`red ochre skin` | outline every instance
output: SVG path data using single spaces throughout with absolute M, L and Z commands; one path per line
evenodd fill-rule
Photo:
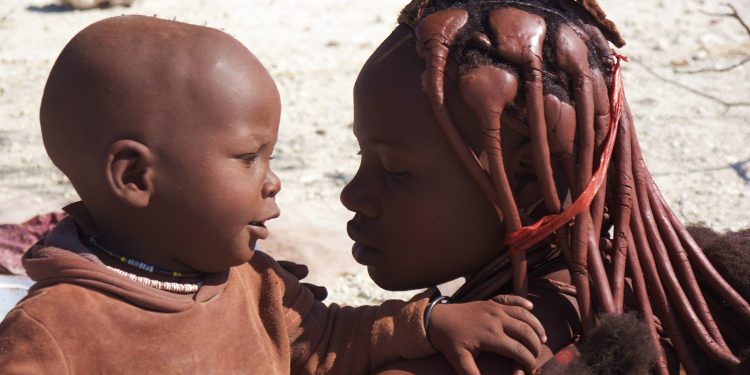
M 81 31 L 64 49 L 53 68 L 46 86 L 40 113 L 44 143 L 51 159 L 68 177 L 93 215 L 101 243 L 115 253 L 174 271 L 220 272 L 248 261 L 252 256 L 256 241 L 269 235 L 262 223 L 279 215 L 274 197 L 280 188 L 280 181 L 270 169 L 269 160 L 277 138 L 281 102 L 273 80 L 258 60 L 234 38 L 217 30 L 141 16 L 122 16 L 101 21 Z M 146 39 L 136 37 L 146 33 L 151 36 Z
M 456 156 L 435 120 L 428 97 L 424 93 L 420 77 L 425 65 L 414 53 L 415 37 L 407 27 L 401 26 L 385 41 L 365 65 L 357 81 L 354 91 L 354 132 L 361 147 L 361 164 L 357 173 L 341 194 L 342 203 L 356 215 L 348 224 L 348 232 L 355 241 L 353 255 L 357 261 L 367 266 L 370 276 L 381 287 L 392 290 L 402 290 L 428 287 L 478 270 L 495 256 L 504 236 L 503 227 L 489 199 L 484 196 Z M 547 328 L 548 339 L 541 358 L 550 358 L 553 351 L 569 343 L 578 325 L 578 314 L 573 299 L 547 290 L 532 290 L 528 297 L 535 305 L 533 312 Z M 530 175 L 534 169 L 529 160 L 530 149 L 513 130 L 503 135 L 503 150 L 517 156 L 512 163 L 505 162 L 510 175 Z M 458 86 L 448 79 L 445 99 L 453 117 L 477 124 L 471 110 L 462 102 Z M 504 357 L 483 353 L 477 360 L 483 370 L 501 371 L 512 368 L 512 363 Z M 450 372 L 448 362 L 438 356 L 423 362 L 417 361 L 400 364 L 409 368 Z M 539 200 L 540 193 L 534 180 L 517 181 L 515 185 L 529 193 L 523 202 Z M 560 272 L 545 276 L 570 282 L 563 265 L 559 265 Z
M 623 44 L 615 28 L 593 0 L 553 9 L 532 1 L 523 3 L 535 9 L 534 13 L 512 8 L 513 2 L 484 2 L 471 9 L 472 17 L 466 8 L 431 9 L 431 2 L 414 0 L 399 19 L 413 28 L 413 35 L 404 25 L 397 28 L 365 65 L 355 88 L 355 132 L 363 150 L 362 168 L 341 196 L 345 205 L 357 213 L 349 229 L 354 239 L 371 247 L 377 242 L 378 262 L 362 256 L 363 251 L 354 249 L 358 259 L 369 266 L 370 273 L 380 286 L 402 289 L 441 283 L 457 273 L 467 276 L 467 281 L 453 297 L 459 301 L 488 298 L 511 281 L 516 294 L 525 295 L 528 284 L 527 265 L 535 266 L 549 249 L 560 249 L 564 257 L 557 258 L 566 268 L 546 278 L 565 278 L 576 286 L 577 312 L 584 336 L 594 328 L 600 315 L 625 311 L 625 294 L 631 294 L 645 324 L 658 355 L 654 372 L 667 374 L 667 356 L 659 337 L 668 338 L 682 368 L 689 374 L 705 371 L 730 371 L 740 364 L 736 354 L 748 337 L 747 330 L 727 322 L 750 319 L 750 304 L 721 276 L 666 204 L 643 162 L 627 100 L 622 100 L 622 116 L 618 114 L 619 83 L 604 78 L 617 75 L 618 58 L 605 41 Z M 468 212 L 479 203 L 459 180 L 471 180 L 495 210 L 496 231 L 501 239 L 528 222 L 530 212 L 543 201 L 544 215 L 558 214 L 560 201 L 575 201 L 590 181 L 611 128 L 617 129 L 609 176 L 614 181 L 597 191 L 587 210 L 575 216 L 570 231 L 564 226 L 527 253 L 510 251 L 491 241 L 489 210 L 477 208 L 473 216 Z M 564 73 L 544 72 L 565 83 L 550 83 L 569 92 L 566 102 L 540 89 L 538 56 L 544 42 L 553 43 L 545 63 Z M 457 68 L 451 52 L 456 40 L 473 41 L 485 59 Z M 387 373 L 434 372 L 442 360 L 436 358 L 392 365 Z M 404 161 L 422 157 L 447 164 L 427 170 Z M 397 159 L 382 151 L 395 142 L 405 146 Z M 484 30 L 462 31 L 477 16 Z M 445 216 L 432 214 L 443 209 L 454 214 L 453 221 L 444 224 Z M 442 175 L 428 187 L 420 177 L 438 174 Z M 504 64 L 514 65 L 515 78 L 503 73 Z M 497 248 L 494 257 L 487 248 L 473 246 L 484 243 Z M 519 119 L 505 114 L 511 102 Z M 546 325 L 550 338 L 563 331 Z M 445 142 L 438 141 L 431 129 L 441 130 Z M 460 257 L 447 251 L 445 245 L 460 249 Z M 534 302 L 539 313 L 549 298 Z M 421 75 L 423 93 L 418 93 L 419 82 L 410 76 Z M 440 157 L 451 149 L 457 161 Z M 663 333 L 656 330 L 656 317 L 663 323 Z M 552 18 L 559 20 L 553 29 L 545 26 Z M 423 60 L 422 70 L 415 68 L 414 58 Z M 410 239 L 404 234 L 405 227 L 417 234 Z M 388 177 L 398 177 L 400 184 L 390 183 Z M 500 365 L 491 371 L 508 371 Z M 406 53 L 415 44 L 416 54 Z M 415 202 L 404 200 L 406 192 Z M 520 85 L 524 92 L 512 92 Z M 446 236 L 446 228 L 456 228 Z
M 381 287 L 392 290 L 405 290 L 432 286 L 434 280 L 446 280 L 465 275 L 479 268 L 495 255 L 494 247 L 502 238 L 503 232 L 496 229 L 501 225 L 491 203 L 471 179 L 436 124 L 429 101 L 422 88 L 420 76 L 425 67 L 415 53 L 415 39 L 409 29 L 399 28 L 378 50 L 363 68 L 354 88 L 354 133 L 358 140 L 361 152 L 361 164 L 357 173 L 341 194 L 342 203 L 356 215 L 348 224 L 348 232 L 355 241 L 354 256 L 357 261 L 367 266 L 371 277 Z

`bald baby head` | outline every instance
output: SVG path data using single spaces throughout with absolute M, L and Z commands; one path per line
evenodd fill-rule
M 94 23 L 77 34 L 63 50 L 54 65 L 47 82 L 41 106 L 40 117 L 44 144 L 51 159 L 69 178 L 85 201 L 90 190 L 101 190 L 108 149 L 116 140 L 127 139 L 142 143 L 158 156 L 181 142 L 186 142 L 222 124 L 217 123 L 216 113 L 243 106 L 242 102 L 262 96 L 278 103 L 278 94 L 271 78 L 255 57 L 239 42 L 225 33 L 214 29 L 142 16 L 121 16 Z
M 77 34 L 62 51 L 51 72 L 43 96 L 40 116 L 44 142 L 50 158 L 69 178 L 94 218 L 99 238 L 122 254 L 169 269 L 217 272 L 247 261 L 257 241 L 268 234 L 262 222 L 278 215 L 274 197 L 281 184 L 268 163 L 277 138 L 280 111 L 279 95 L 273 80 L 257 59 L 238 41 L 218 30 L 142 16 L 122 16 L 97 22 Z

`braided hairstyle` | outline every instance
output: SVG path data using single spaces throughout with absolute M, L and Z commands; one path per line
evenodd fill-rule
M 584 335 L 594 329 L 604 314 L 623 314 L 626 297 L 631 295 L 658 352 L 656 373 L 668 374 L 666 355 L 660 343 L 660 336 L 669 338 L 682 368 L 693 374 L 707 368 L 737 369 L 739 365 L 738 350 L 747 346 L 750 328 L 737 322 L 750 321 L 750 296 L 740 294 L 723 278 L 665 202 L 644 162 L 619 78 L 620 57 L 611 49 L 610 42 L 619 47 L 625 44 L 616 28 L 594 0 L 573 1 L 533 0 L 414 0 L 403 9 L 398 22 L 412 26 L 417 39 L 417 55 L 426 62 L 423 82 L 439 127 L 471 176 L 494 205 L 508 235 L 498 256 L 473 276 L 453 296 L 460 301 L 488 298 L 510 283 L 517 294 L 527 294 L 527 271 L 556 251 L 565 255 L 576 291 Z M 510 117 L 521 120 L 532 151 L 533 170 L 543 197 L 536 206 L 518 208 L 515 176 L 506 175 L 503 157 L 501 134 Z M 454 62 L 460 96 L 478 119 L 486 162 L 485 167 L 448 111 L 444 95 L 450 60 Z

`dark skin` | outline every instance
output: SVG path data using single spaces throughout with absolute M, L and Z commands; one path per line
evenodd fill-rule
M 359 76 L 354 92 L 354 132 L 360 144 L 362 157 L 360 169 L 341 195 L 342 203 L 356 215 L 347 228 L 354 242 L 353 255 L 357 261 L 367 266 L 372 279 L 382 287 L 393 290 L 414 289 L 439 284 L 460 276 L 468 276 L 496 255 L 504 235 L 501 222 L 491 203 L 463 167 L 438 127 L 420 79 L 425 64 L 415 55 L 415 40 L 412 30 L 402 26 L 394 31 L 368 61 Z M 578 315 L 574 298 L 532 287 L 528 296 L 535 306 L 532 312 L 544 326 L 548 339 L 537 360 L 542 363 L 553 353 L 569 343 L 578 326 Z M 542 195 L 533 174 L 529 144 L 511 125 L 503 132 L 503 150 L 510 156 L 505 163 L 511 186 L 519 192 L 518 207 L 533 205 Z M 386 374 L 417 373 L 453 373 L 441 356 L 392 364 L 382 370 Z M 445 96 L 452 116 L 472 124 L 473 116 L 461 99 L 453 79 L 447 79 Z M 511 373 L 514 363 L 506 356 L 483 354 L 476 359 L 482 373 Z M 563 261 L 559 258 L 542 277 L 571 282 Z M 466 139 L 477 139 L 477 129 L 466 129 Z M 487 165 L 485 155 L 480 155 L 483 165 Z
M 563 253 L 575 293 L 587 357 L 611 358 L 614 362 L 633 356 L 605 353 L 630 349 L 655 354 L 654 372 L 668 374 L 669 348 L 661 348 L 666 337 L 674 349 L 677 361 L 687 373 L 742 371 L 738 353 L 746 345 L 738 341 L 737 319 L 750 319 L 750 304 L 709 260 L 666 203 L 643 160 L 631 114 L 622 87 L 622 58 L 610 48 L 609 42 L 622 47 L 622 39 L 595 0 L 580 2 L 529 1 L 509 7 L 503 2 L 470 1 L 449 3 L 424 0 L 413 0 L 402 12 L 399 22 L 410 26 L 417 40 L 415 55 L 424 62 L 423 89 L 429 99 L 434 121 L 467 173 L 498 211 L 507 236 L 498 248 L 507 249 L 467 276 L 467 281 L 452 297 L 458 301 L 487 299 L 512 284 L 514 294 L 527 296 L 531 272 L 538 275 L 545 256 Z M 597 326 L 633 307 L 637 309 L 649 333 L 649 339 L 587 348 L 586 342 L 596 342 Z M 477 118 L 467 122 L 460 119 L 462 111 L 451 105 L 451 82 L 458 83 L 460 95 Z M 508 137 L 531 145 L 531 170 L 515 162 L 526 158 L 525 151 L 508 143 Z M 481 127 L 482 149 L 464 130 L 477 122 Z M 525 206 L 524 201 L 534 189 L 541 205 Z M 375 96 L 362 102 L 385 102 L 384 108 L 395 105 Z M 373 65 L 394 51 L 380 52 Z M 627 364 L 611 362 L 602 366 L 621 368 Z M 649 368 L 649 358 L 643 357 L 636 362 Z M 634 296 L 635 306 L 625 303 L 626 295 Z M 387 211 L 389 200 L 377 201 Z M 722 306 L 710 299 L 720 295 Z M 445 178 L 459 177 L 445 172 Z
M 236 40 L 217 30 L 137 16 L 109 19 L 93 25 L 78 34 L 63 51 L 48 80 L 40 115 L 45 145 L 52 160 L 69 177 L 94 217 L 102 244 L 116 253 L 167 269 L 178 271 L 218 272 L 249 261 L 257 240 L 268 236 L 264 222 L 279 215 L 274 198 L 282 185 L 268 164 L 277 138 L 280 110 L 280 99 L 273 80 L 256 58 Z M 78 90 L 74 96 L 68 90 L 74 83 Z M 140 38 L 141 33 L 151 34 L 151 38 Z
M 251 260 L 257 240 L 268 237 L 264 222 L 280 215 L 274 200 L 281 183 L 268 164 L 277 138 L 280 110 L 279 94 L 270 75 L 250 51 L 226 34 L 217 30 L 141 16 L 122 16 L 101 21 L 83 30 L 64 48 L 49 77 L 40 112 L 44 144 L 52 161 L 68 176 L 93 217 L 101 245 L 116 253 L 173 271 L 221 272 Z M 429 334 L 430 341 L 460 372 L 478 374 L 472 353 L 486 350 L 509 355 L 517 351 L 513 343 L 497 335 L 505 328 L 495 318 L 498 314 L 513 315 L 515 331 L 524 331 L 523 354 L 530 369 L 544 333 L 543 329 L 528 311 L 532 303 L 520 297 L 505 296 L 496 300 L 438 306 L 433 311 Z M 307 273 L 303 267 L 286 265 L 298 277 Z M 125 267 L 103 254 L 101 259 L 116 267 Z M 128 267 L 128 271 L 155 279 L 156 276 Z M 460 327 L 471 316 L 471 327 Z M 484 317 L 476 317 L 475 311 L 485 311 Z

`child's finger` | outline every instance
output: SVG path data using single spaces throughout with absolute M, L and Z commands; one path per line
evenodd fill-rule
M 443 353 L 444 355 L 451 365 L 451 366 L 457 373 L 462 374 L 481 375 L 481 374 L 476 364 L 475 359 L 473 355 L 470 351 L 466 350 L 461 350 L 460 352 L 447 354 Z
M 499 295 L 493 298 L 492 300 L 497 303 L 505 305 L 519 306 L 524 308 L 528 310 L 533 310 L 533 303 L 525 298 L 515 295 L 510 294 L 508 295 Z
M 541 339 L 533 328 L 524 322 L 516 319 L 508 319 L 504 324 L 504 330 L 507 335 L 513 339 L 521 343 L 532 353 L 534 357 L 538 356 L 541 351 L 542 345 Z
M 521 308 L 516 308 L 510 307 L 505 309 L 506 314 L 514 318 L 524 322 L 530 326 L 536 333 L 540 339 L 542 343 L 546 343 L 547 339 L 545 330 L 543 326 L 536 316 L 528 310 Z

